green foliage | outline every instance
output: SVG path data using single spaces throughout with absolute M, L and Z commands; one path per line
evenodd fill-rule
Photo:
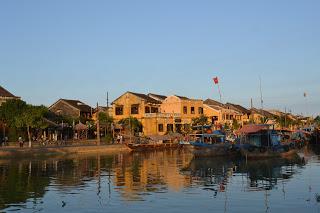
M 112 122 L 113 124 L 113 118 L 106 113 L 104 112 L 99 112 L 98 119 L 99 117 L 100 125 L 102 125 L 106 126 L 111 124 Z
M 233 131 L 234 130 L 238 130 L 240 127 L 240 125 L 236 119 L 233 119 L 232 126 Z
M 314 123 L 318 126 L 320 126 L 320 116 L 318 116 L 314 119 Z
M 227 130 L 231 129 L 230 128 L 230 125 L 229 127 L 228 123 L 225 123 L 224 125 L 224 129 Z
M 119 125 L 120 124 L 126 129 L 130 131 L 135 133 L 142 132 L 142 124 L 138 119 L 133 117 L 128 117 L 130 118 L 126 118 L 119 121 Z
M 285 116 L 277 116 L 276 119 L 277 123 L 279 124 L 281 128 L 287 128 L 293 126 L 302 124 L 301 123 L 301 121 L 297 120 L 299 121 L 296 121 L 287 116 L 283 115 Z
M 202 125 L 200 126 L 205 125 L 209 123 L 208 121 L 208 117 L 204 115 L 201 115 L 201 116 L 197 118 L 193 118 L 192 121 L 192 125 L 195 126 Z
M 260 117 L 260 122 L 261 124 L 265 124 L 268 120 L 268 118 L 266 117 Z
M 18 119 L 23 113 L 27 107 L 27 106 L 26 102 L 19 100 L 8 100 L 0 106 L 0 115 L 1 121 L 5 123 L 10 127 L 17 127 L 17 123 L 16 123 Z
M 23 129 L 27 129 L 29 141 L 31 141 L 31 131 L 30 133 L 31 128 L 38 129 L 44 129 L 48 126 L 44 119 L 47 114 L 48 114 L 48 109 L 44 106 L 35 106 L 26 104 L 26 102 L 19 100 L 8 100 L 8 101 L 1 105 L 0 108 L 0 114 L 2 121 L 12 128 Z

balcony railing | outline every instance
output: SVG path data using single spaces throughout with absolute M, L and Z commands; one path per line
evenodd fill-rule
M 144 117 L 149 118 L 158 118 L 156 117 L 161 118 L 180 118 L 181 116 L 181 114 L 179 113 L 146 113 L 145 112 Z

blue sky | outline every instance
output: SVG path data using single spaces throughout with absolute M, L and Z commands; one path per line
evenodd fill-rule
M 248 1 L 228 0 L 222 1 L 206 0 L 100 0 L 0 0 L 0 84 L 16 95 L 20 96 L 29 103 L 49 105 L 53 103 L 59 98 L 79 99 L 94 106 L 98 102 L 105 105 L 107 90 L 111 101 L 126 91 L 132 91 L 144 93 L 152 92 L 166 95 L 175 94 L 204 99 L 208 98 L 219 99 L 217 89 L 212 82 L 212 77 L 219 76 L 223 101 L 235 102 L 248 107 L 252 98 L 256 107 L 260 107 L 259 100 L 259 76 L 261 76 L 265 108 L 289 109 L 296 113 L 320 114 L 320 88 L 319 84 L 320 70 L 320 0 L 256 0 Z M 307 98 L 303 97 L 303 92 L 307 92 Z

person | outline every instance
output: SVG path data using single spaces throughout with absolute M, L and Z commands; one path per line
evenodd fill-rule
M 23 142 L 24 144 L 22 137 L 20 135 L 18 139 L 19 143 L 19 146 L 22 147 L 23 147 Z
M 4 146 L 5 142 L 5 138 L 3 138 L 5 137 L 1 138 L 1 142 L 0 140 L 1 146 Z
M 4 145 L 3 143 L 4 146 L 8 145 L 8 137 L 6 135 L 4 138 Z

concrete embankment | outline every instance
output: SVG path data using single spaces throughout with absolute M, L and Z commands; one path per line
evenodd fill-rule
M 0 148 L 0 158 L 12 158 L 35 157 L 46 157 L 59 155 L 63 155 L 86 154 L 113 154 L 127 152 L 132 151 L 128 147 L 122 144 L 118 144 L 114 145 L 104 145 L 98 146 L 94 145 L 76 146 L 43 147 L 25 148 L 12 147 L 8 148 Z

